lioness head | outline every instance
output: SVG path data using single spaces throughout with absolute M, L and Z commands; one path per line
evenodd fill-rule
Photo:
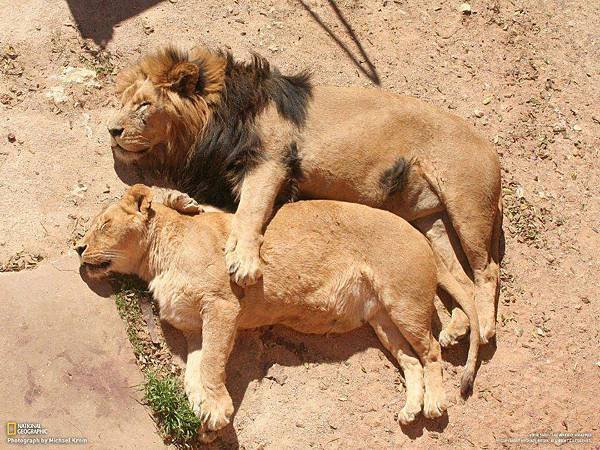
M 152 190 L 144 185 L 135 185 L 130 188 L 119 202 L 110 205 L 97 216 L 92 222 L 89 230 L 76 247 L 82 265 L 87 275 L 97 278 L 105 276 L 112 272 L 127 274 L 136 273 L 146 253 L 144 246 L 147 234 L 149 220 L 152 214 Z
M 141 161 L 145 156 L 161 157 L 156 152 L 175 152 L 183 148 L 188 148 L 205 125 L 209 117 L 212 105 L 219 101 L 224 82 L 225 58 L 200 48 L 185 53 L 172 47 L 167 47 L 145 57 L 138 63 L 122 71 L 117 77 L 117 94 L 120 95 L 121 107 L 108 124 L 114 157 L 124 162 Z

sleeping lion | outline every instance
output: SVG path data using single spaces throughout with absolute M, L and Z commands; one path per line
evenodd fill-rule
M 166 185 L 187 193 L 199 201 L 236 212 L 225 248 L 226 265 L 234 281 L 242 286 L 254 284 L 262 274 L 259 252 L 263 230 L 277 204 L 301 198 L 340 200 L 388 210 L 406 219 L 427 236 L 438 255 L 467 292 L 475 295 L 479 316 L 482 342 L 487 342 L 495 333 L 495 303 L 499 274 L 499 241 L 502 215 L 499 160 L 491 145 L 462 119 L 415 99 L 375 89 L 331 87 L 312 87 L 308 73 L 287 76 L 272 68 L 266 60 L 254 54 L 251 62 L 236 62 L 231 55 L 200 48 L 187 52 L 168 47 L 146 56 L 120 73 L 116 84 L 122 106 L 109 125 L 115 162 L 128 167 L 137 166 L 147 183 Z M 467 316 L 455 307 L 451 321 L 439 337 L 443 346 L 453 343 L 468 330 Z
M 118 202 L 111 205 L 96 217 L 77 249 L 84 269 L 90 277 L 102 277 L 112 273 L 135 274 L 145 280 L 159 305 L 161 318 L 183 332 L 188 344 L 185 388 L 194 410 L 203 420 L 204 431 L 216 431 L 227 425 L 233 412 L 233 405 L 225 385 L 225 367 L 238 329 L 248 329 L 274 324 L 282 324 L 304 333 L 345 333 L 369 322 L 384 346 L 397 360 L 406 378 L 406 403 L 399 413 L 399 420 L 404 423 L 412 422 L 422 409 L 427 418 L 439 417 L 447 407 L 443 388 L 440 346 L 431 333 L 434 295 L 439 287 L 458 302 L 469 317 L 471 328 L 469 353 L 461 383 L 461 392 L 465 396 L 472 387 L 479 344 L 478 320 L 473 300 L 437 259 L 426 238 L 401 218 L 388 212 L 356 204 L 331 201 L 303 201 L 282 206 L 267 226 L 260 254 L 264 269 L 263 278 L 243 290 L 230 280 L 221 252 L 236 220 L 233 214 L 222 212 L 205 212 L 193 216 L 177 211 L 201 212 L 185 194 L 167 197 L 167 205 L 152 202 L 152 191 L 145 185 L 134 185 Z

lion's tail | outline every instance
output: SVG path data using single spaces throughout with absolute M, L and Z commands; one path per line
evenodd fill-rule
M 474 302 L 474 296 L 469 296 L 448 270 L 437 254 L 435 255 L 438 274 L 438 285 L 452 297 L 460 306 L 468 317 L 470 326 L 470 343 L 467 360 L 461 381 L 461 395 L 466 398 L 472 391 L 476 369 L 480 340 L 479 322 Z

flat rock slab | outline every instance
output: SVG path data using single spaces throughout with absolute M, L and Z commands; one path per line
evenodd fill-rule
M 77 258 L 72 255 L 44 264 L 34 270 L 0 274 L 0 341 L 3 357 L 0 388 L 0 422 L 39 423 L 48 433 L 40 437 L 85 438 L 88 442 L 80 448 L 141 448 L 146 449 L 165 448 L 146 409 L 139 402 L 141 395 L 137 388 L 144 378 L 135 364 L 132 350 L 112 299 L 101 295 L 108 295 L 109 291 L 93 290 L 80 278 Z M 2 438 L 0 448 L 6 445 L 6 423 L 2 423 Z M 57 448 L 72 448 L 60 444 Z

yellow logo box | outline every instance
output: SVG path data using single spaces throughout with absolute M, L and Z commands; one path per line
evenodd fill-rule
M 7 435 L 10 436 L 16 436 L 17 426 L 16 422 L 7 422 L 6 428 L 7 430 Z

